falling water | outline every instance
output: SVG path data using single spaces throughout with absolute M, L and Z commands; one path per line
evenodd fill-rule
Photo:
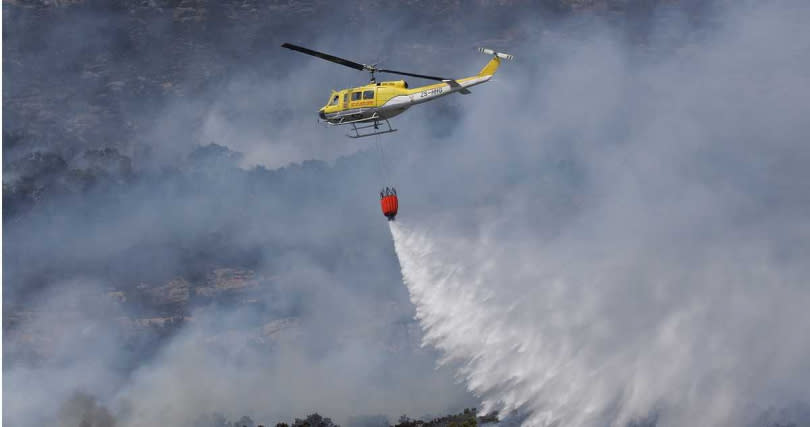
M 492 238 L 456 236 L 408 223 L 391 222 L 391 229 L 404 280 L 424 332 L 423 344 L 437 347 L 444 356 L 441 362 L 457 365 L 459 377 L 483 400 L 483 410 L 527 413 L 524 425 L 590 426 L 595 425 L 746 425 L 765 409 L 808 396 L 800 379 L 791 379 L 790 373 L 809 368 L 802 356 L 810 347 L 810 341 L 796 329 L 795 320 L 806 323 L 807 292 L 793 287 L 775 284 L 758 288 L 748 283 L 767 283 L 767 273 L 750 270 L 741 276 L 723 268 L 725 259 L 699 273 L 682 274 L 668 272 L 664 265 L 635 265 L 622 254 L 578 263 L 575 254 L 556 255 L 539 245 L 506 247 Z M 779 314 L 759 308 L 779 306 Z

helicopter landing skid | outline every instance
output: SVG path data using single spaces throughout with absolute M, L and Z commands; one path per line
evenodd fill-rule
M 371 123 L 359 126 L 357 123 L 351 123 L 353 128 L 354 134 L 347 134 L 347 136 L 354 139 L 359 138 L 395 132 L 398 130 L 392 128 L 389 121 L 387 119 L 379 120 L 375 120 Z M 384 122 L 387 127 L 387 129 L 380 130 L 380 124 Z M 363 132 L 364 130 L 372 128 L 374 129 L 369 132 Z

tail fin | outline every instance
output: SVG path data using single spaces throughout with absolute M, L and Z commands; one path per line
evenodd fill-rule
M 479 73 L 479 76 L 493 75 L 497 70 L 499 66 L 502 59 L 508 60 L 512 60 L 513 56 L 509 54 L 494 51 L 494 50 L 486 48 L 479 48 L 479 52 L 489 55 L 493 55 L 493 58 L 483 67 Z

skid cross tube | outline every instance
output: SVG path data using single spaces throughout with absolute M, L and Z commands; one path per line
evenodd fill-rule
M 369 124 L 365 125 L 358 126 L 356 122 L 351 122 L 353 129 L 355 135 L 347 134 L 348 137 L 355 139 L 369 136 L 378 135 L 395 132 L 398 129 L 393 129 L 387 119 L 380 120 L 374 119 L 374 122 Z M 363 133 L 360 131 L 373 127 L 374 131 L 367 133 Z M 387 129 L 380 130 L 380 125 L 384 120 Z

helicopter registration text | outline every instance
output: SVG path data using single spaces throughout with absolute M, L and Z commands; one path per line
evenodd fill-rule
M 420 98 L 422 98 L 430 96 L 439 95 L 443 93 L 443 87 L 438 87 L 440 88 L 435 88 L 424 90 L 420 93 Z

